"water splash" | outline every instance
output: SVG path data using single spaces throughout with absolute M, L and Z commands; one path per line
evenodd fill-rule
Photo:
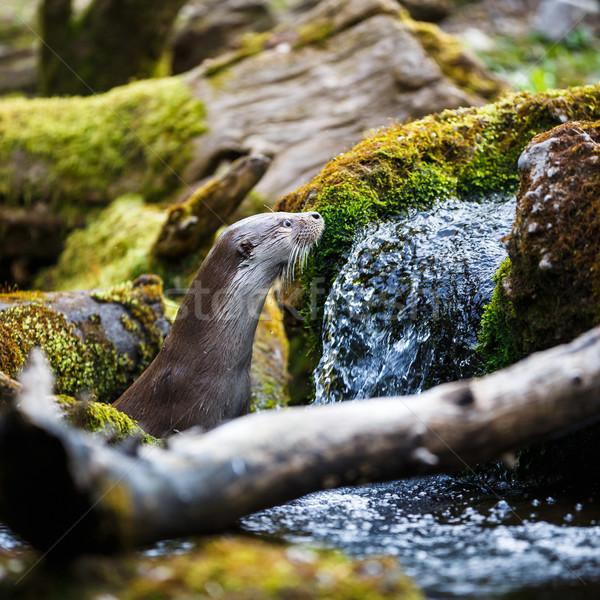
M 323 356 L 315 372 L 315 403 L 320 404 L 356 398 L 415 393 L 442 382 L 471 376 L 476 368 L 473 351 L 482 311 L 493 290 L 492 277 L 506 253 L 500 239 L 509 232 L 515 211 L 515 200 L 493 197 L 477 202 L 465 202 L 454 199 L 441 203 L 428 212 L 414 212 L 395 220 L 367 227 L 354 247 L 345 266 L 334 283 L 326 303 L 323 332 Z

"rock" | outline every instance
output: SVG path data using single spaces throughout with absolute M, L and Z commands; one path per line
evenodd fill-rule
M 298 20 L 293 29 L 275 31 L 255 40 L 256 47 L 249 46 L 189 73 L 185 77 L 195 95 L 206 102 L 208 131 L 194 166 L 201 174 L 221 156 L 234 156 L 254 150 L 272 153 L 274 162 L 255 190 L 270 201 L 310 180 L 328 159 L 357 142 L 367 130 L 381 126 L 387 119 L 402 120 L 451 107 L 482 102 L 476 94 L 467 92 L 443 73 L 438 63 L 427 53 L 417 33 L 411 30 L 409 17 L 399 17 L 399 6 L 391 0 L 345 1 L 324 0 Z
M 537 30 L 545 36 L 549 41 L 557 42 L 563 39 L 567 34 L 571 30 L 578 26 L 585 25 L 587 18 L 600 12 L 600 8 L 597 1 L 593 0 L 542 0 L 533 19 L 533 28 Z
M 185 72 L 200 64 L 204 59 L 214 57 L 227 48 L 244 33 L 249 31 L 258 32 L 273 28 L 276 23 L 270 7 L 270 3 L 264 0 L 231 0 L 224 2 L 217 0 L 192 4 L 187 7 L 187 23 L 175 36 L 172 46 L 172 72 L 176 74 Z
M 597 323 L 600 317 L 600 218 L 600 123 L 570 122 L 536 136 L 523 152 L 518 162 L 521 178 L 516 217 L 507 245 L 511 265 L 510 274 L 505 280 L 507 295 L 515 315 L 512 326 L 522 339 L 521 352 L 525 354 L 568 341 Z
M 164 317 L 164 309 L 161 280 L 154 276 L 143 276 L 133 282 L 108 289 L 76 292 L 17 292 L 0 295 L 0 371 L 13 378 L 18 374 L 33 347 L 38 346 L 43 349 L 55 374 L 57 393 L 75 396 L 82 392 L 90 392 L 106 403 L 115 399 L 125 390 L 156 355 L 169 328 L 169 324 Z
M 436 22 L 440 21 L 449 15 L 453 7 L 451 0 L 399 0 L 400 4 L 406 8 L 413 19 L 423 21 Z
M 522 153 L 518 163 L 521 181 L 517 201 L 517 214 L 507 245 L 509 257 L 496 276 L 497 284 L 494 297 L 482 319 L 481 348 L 489 370 L 503 367 L 529 354 L 570 340 L 600 321 L 600 134 L 600 121 L 590 122 L 568 122 L 535 137 Z M 547 483 L 557 480 L 567 480 L 586 485 L 591 481 L 588 458 L 600 453 L 600 429 L 597 424 L 558 439 L 525 449 L 520 453 L 517 474 L 520 482 Z M 578 374 L 573 372 L 573 384 L 577 386 Z

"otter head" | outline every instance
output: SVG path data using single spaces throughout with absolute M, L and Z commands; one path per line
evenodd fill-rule
M 219 237 L 215 245 L 215 250 L 225 247 L 237 264 L 237 272 L 241 278 L 247 282 L 252 282 L 252 287 L 260 287 L 269 286 L 279 276 L 283 274 L 290 279 L 297 263 L 303 264 L 311 248 L 318 240 L 324 228 L 324 221 L 318 212 L 297 213 L 275 212 L 251 216 L 236 223 L 226 229 Z

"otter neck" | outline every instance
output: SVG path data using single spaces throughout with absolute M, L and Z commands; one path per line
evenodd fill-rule
M 211 273 L 207 274 L 210 281 L 206 281 L 207 275 L 201 271 L 193 282 L 174 323 L 169 337 L 185 336 L 188 348 L 183 348 L 188 356 L 188 361 L 200 364 L 208 359 L 213 367 L 221 365 L 223 371 L 234 371 L 247 370 L 250 365 L 254 336 L 265 300 L 274 278 L 266 277 L 256 277 L 243 271 L 226 280 L 219 281 L 216 287 Z M 226 344 L 216 344 L 214 340 L 224 340 Z

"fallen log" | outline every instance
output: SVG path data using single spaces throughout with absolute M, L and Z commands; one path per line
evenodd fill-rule
M 600 418 L 600 326 L 569 343 L 531 356 L 509 368 L 483 378 L 444 384 L 415 397 L 396 397 L 256 414 L 237 419 L 205 434 L 189 433 L 170 439 L 169 448 L 143 447 L 132 453 L 103 445 L 88 435 L 65 428 L 41 407 L 48 392 L 35 381 L 37 368 L 24 377 L 22 406 L 8 410 L 0 420 L 0 518 L 38 548 L 57 556 L 88 552 L 110 552 L 172 537 L 221 531 L 234 525 L 241 516 L 319 489 L 460 469 L 469 464 L 489 460 L 519 446 L 569 428 L 578 427 Z

